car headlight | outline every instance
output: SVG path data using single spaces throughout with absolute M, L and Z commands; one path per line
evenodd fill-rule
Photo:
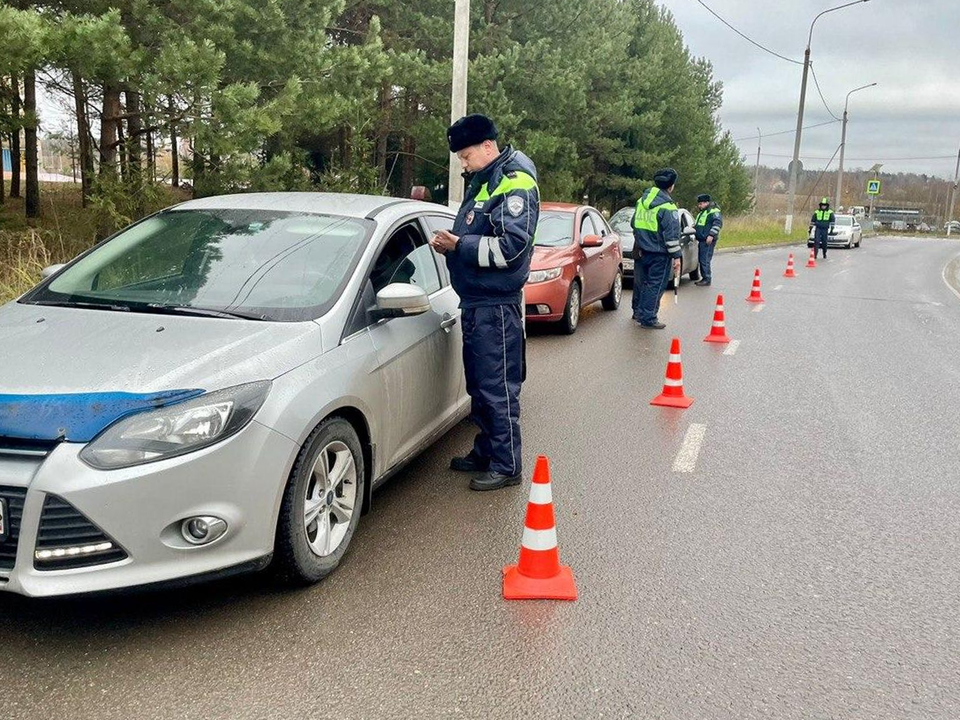
M 559 267 L 546 270 L 538 270 L 530 272 L 528 279 L 528 283 L 540 283 L 558 278 L 562 272 L 562 268 Z
M 258 381 L 206 394 L 188 401 L 136 414 L 123 418 L 107 428 L 84 448 L 79 456 L 87 465 L 102 470 L 119 469 L 179 456 L 214 444 L 236 433 L 249 423 L 264 402 L 272 383 L 268 381 Z

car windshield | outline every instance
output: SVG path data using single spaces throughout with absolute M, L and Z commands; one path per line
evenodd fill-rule
M 572 244 L 573 240 L 575 214 L 571 213 L 554 212 L 547 211 L 540 214 L 535 237 L 535 245 L 543 247 L 562 247 Z
M 851 216 L 838 215 L 835 219 L 835 225 L 846 226 L 852 226 L 854 223 L 854 218 Z
M 630 207 L 626 207 L 621 209 L 610 218 L 609 223 L 614 231 L 622 236 L 625 234 L 632 234 L 632 220 L 634 212 L 634 208 Z
M 185 314 L 249 317 L 267 320 L 293 321 L 312 319 L 324 313 L 338 298 L 373 226 L 370 221 L 334 216 L 281 211 L 240 209 L 187 209 L 162 212 L 128 228 L 90 252 L 49 282 L 26 296 L 21 302 L 147 312 L 181 311 Z

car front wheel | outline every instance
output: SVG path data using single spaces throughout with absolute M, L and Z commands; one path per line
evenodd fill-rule
M 579 322 L 581 307 L 581 294 L 579 282 L 575 280 L 571 284 L 563 317 L 559 323 L 561 331 L 565 334 L 572 335 L 577 329 Z
M 296 460 L 283 496 L 278 524 L 275 553 L 277 569 L 284 580 L 301 585 L 315 583 L 333 571 L 342 560 L 358 524 L 364 495 L 365 471 L 363 454 L 358 436 L 350 423 L 341 418 L 330 418 L 318 426 L 306 441 Z

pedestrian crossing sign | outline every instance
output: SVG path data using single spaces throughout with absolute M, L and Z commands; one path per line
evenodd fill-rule
M 867 194 L 874 195 L 880 195 L 881 181 L 879 180 L 869 180 L 867 184 Z

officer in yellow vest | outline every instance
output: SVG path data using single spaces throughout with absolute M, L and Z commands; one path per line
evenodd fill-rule
M 830 206 L 828 198 L 823 197 L 819 205 L 818 210 L 814 212 L 811 221 L 811 227 L 815 229 L 814 242 L 814 257 L 816 258 L 818 249 L 822 249 L 822 257 L 826 260 L 829 235 L 833 233 L 835 222 L 835 215 Z
M 638 201 L 632 224 L 634 229 L 635 278 L 633 296 L 633 318 L 643 329 L 661 329 L 665 327 L 657 317 L 661 299 L 671 277 L 679 274 L 681 260 L 681 249 L 679 215 L 678 208 L 670 197 L 679 175 L 671 168 L 663 168 L 654 175 L 654 187 L 644 192 Z
M 698 249 L 699 271 L 702 279 L 695 283 L 700 286 L 709 286 L 712 282 L 712 258 L 719 239 L 720 231 L 723 223 L 720 209 L 712 200 L 710 194 L 702 194 L 697 197 L 698 213 L 695 223 L 695 236 L 698 242 Z

